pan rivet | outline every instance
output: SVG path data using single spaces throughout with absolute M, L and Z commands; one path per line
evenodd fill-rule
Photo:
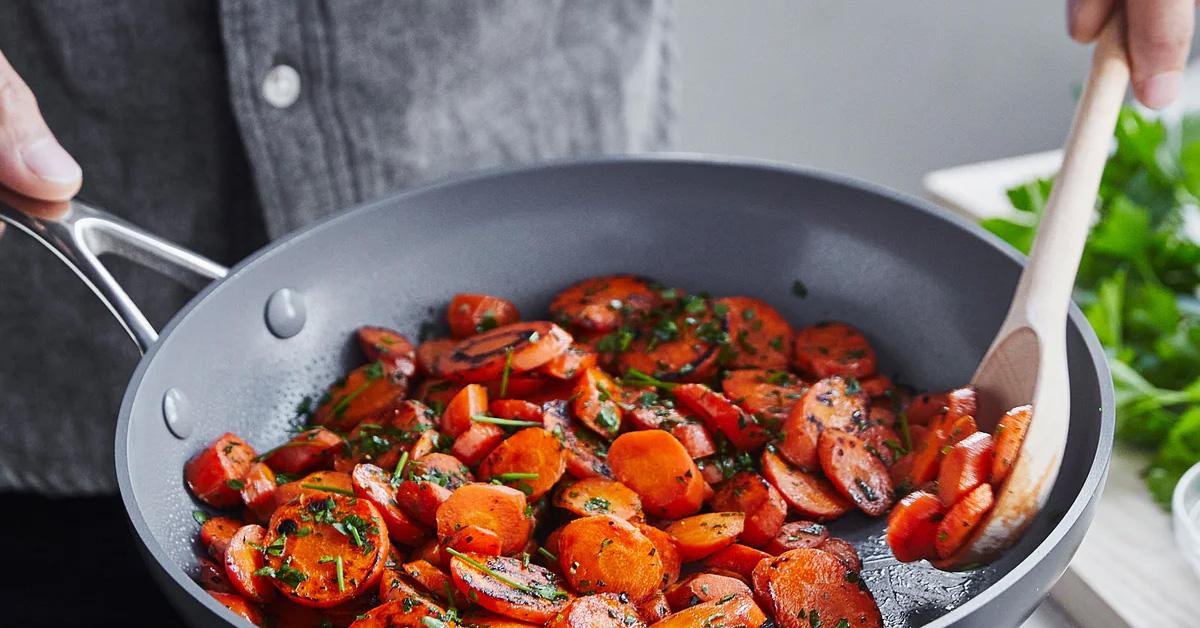
M 171 388 L 164 393 L 162 404 L 162 412 L 169 431 L 178 438 L 185 439 L 191 434 L 193 425 L 188 412 L 189 406 L 186 396 L 176 388 Z
M 306 321 L 306 307 L 301 294 L 289 288 L 283 288 L 274 292 L 267 301 L 265 313 L 265 320 L 269 330 L 277 337 L 284 339 L 294 336 L 302 330 Z

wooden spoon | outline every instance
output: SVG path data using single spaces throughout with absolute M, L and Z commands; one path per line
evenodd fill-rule
M 1065 145 L 1063 161 L 1007 316 L 971 382 L 979 390 L 977 417 L 980 429 L 991 431 L 1004 412 L 1019 405 L 1032 404 L 1033 414 L 1024 443 L 1005 483 L 997 489 L 995 505 L 958 552 L 933 564 L 944 570 L 965 570 L 991 561 L 1018 540 L 1045 503 L 1051 491 L 1065 450 L 1070 416 L 1070 390 L 1067 367 L 1065 330 L 1074 282 L 1092 217 L 1102 172 L 1108 156 L 1112 135 L 1130 76 L 1124 45 L 1124 19 L 1116 14 L 1102 32 L 1094 49 L 1092 65 Z

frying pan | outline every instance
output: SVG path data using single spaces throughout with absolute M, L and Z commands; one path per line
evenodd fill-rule
M 296 404 L 360 361 L 350 337 L 359 324 L 386 324 L 414 337 L 422 326 L 439 320 L 450 294 L 483 290 L 509 297 L 526 313 L 544 312 L 554 292 L 583 277 L 630 271 L 690 290 L 764 298 L 797 326 L 837 318 L 864 329 L 877 350 L 882 371 L 921 389 L 945 389 L 969 380 L 1004 315 L 1023 262 L 1018 254 L 976 226 L 916 199 L 835 175 L 785 165 L 702 157 L 667 156 L 564 163 L 480 174 L 368 203 L 291 234 L 229 270 L 77 201 L 57 220 L 33 219 L 0 204 L 0 217 L 47 244 L 103 298 L 145 353 L 124 396 L 116 434 L 116 466 L 123 502 L 151 571 L 177 610 L 194 626 L 230 625 L 241 621 L 208 596 L 188 575 L 195 566 L 194 502 L 182 481 L 184 461 L 218 435 L 231 430 L 262 450 L 284 439 Z M 1113 391 L 1100 344 L 1078 309 L 1072 308 L 1067 333 L 1072 416 L 1065 459 L 1050 501 L 1020 542 L 995 564 L 963 573 L 938 572 L 925 563 L 897 564 L 883 541 L 884 521 L 850 514 L 832 525 L 832 532 L 854 542 L 864 561 L 863 579 L 875 595 L 888 626 L 1015 626 L 1035 608 L 1067 566 L 1090 522 L 1108 466 L 1114 430 Z M 178 277 L 212 280 L 158 335 L 96 259 L 102 251 L 127 256 Z M 797 279 L 808 289 L 803 299 L 792 291 Z

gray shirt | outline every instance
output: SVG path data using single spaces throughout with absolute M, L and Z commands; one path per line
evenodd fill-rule
M 89 0 L 6 0 L 0 3 L 0 47 L 32 88 L 53 131 L 84 168 L 83 197 L 224 263 L 232 263 L 267 241 L 337 210 L 456 172 L 557 158 L 660 149 L 669 143 L 673 116 L 672 0 L 336 0 Z M 0 240 L 0 488 L 23 488 L 55 493 L 107 492 L 115 486 L 111 459 L 116 411 L 138 354 L 118 326 L 70 272 L 18 234 Z M 160 327 L 186 300 L 189 293 L 145 272 L 113 261 L 114 273 Z

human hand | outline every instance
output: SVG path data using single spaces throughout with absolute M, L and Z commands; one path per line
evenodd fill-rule
M 44 121 L 32 91 L 0 52 L 0 186 L 29 198 L 48 201 L 60 201 L 69 199 L 77 193 L 82 183 L 82 172 L 80 166 L 60 145 Z
M 1178 96 L 1193 34 L 1196 0 L 1068 0 L 1067 7 L 1069 32 L 1072 38 L 1084 43 L 1092 41 L 1097 37 L 1115 8 L 1120 7 L 1124 11 L 1127 24 L 1127 46 L 1129 53 L 1134 91 L 1138 100 L 1149 108 L 1160 109 L 1172 103 Z

